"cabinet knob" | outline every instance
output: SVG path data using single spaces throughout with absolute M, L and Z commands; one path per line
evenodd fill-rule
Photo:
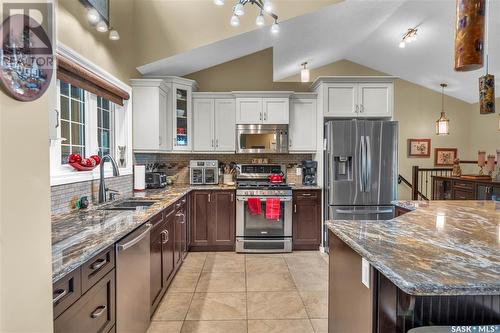
M 297 213 L 297 206 L 298 205 L 294 204 L 294 213 Z

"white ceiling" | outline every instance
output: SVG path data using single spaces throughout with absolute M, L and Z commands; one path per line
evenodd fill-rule
M 223 40 L 139 67 L 138 70 L 144 75 L 175 75 L 182 76 L 256 52 L 269 47 L 273 47 L 274 80 L 279 80 L 298 73 L 302 62 L 307 60 L 313 69 L 343 59 L 347 59 L 385 73 L 398 76 L 411 82 L 439 91 L 441 82 L 448 82 L 447 94 L 471 103 L 478 101 L 478 77 L 484 74 L 484 70 L 469 72 L 454 72 L 453 67 L 454 23 L 455 19 L 455 0 L 347 0 L 327 7 L 320 11 L 290 19 L 280 24 L 281 30 L 279 36 L 272 36 L 266 27 Z M 498 76 L 500 68 L 500 21 L 500 1 L 490 1 L 489 35 L 495 37 L 489 39 L 490 73 Z M 418 40 L 403 49 L 397 47 L 403 33 L 410 27 L 419 26 Z M 242 20 L 254 20 L 254 17 L 242 17 Z

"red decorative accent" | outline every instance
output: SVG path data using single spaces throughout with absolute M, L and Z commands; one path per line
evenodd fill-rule
M 92 171 L 95 167 L 96 166 L 90 167 L 84 166 L 79 163 L 69 163 L 69 165 L 70 165 L 78 171 Z
M 260 215 L 261 213 L 261 203 L 260 198 L 256 197 L 250 197 L 249 199 L 248 197 L 248 201 L 247 205 L 248 209 L 250 215 Z
M 280 199 L 278 198 L 267 198 L 266 201 L 266 214 L 265 212 L 266 219 L 273 220 L 279 220 L 281 215 L 281 210 Z

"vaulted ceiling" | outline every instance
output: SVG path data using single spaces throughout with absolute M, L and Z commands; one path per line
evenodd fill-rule
M 224 10 L 229 10 L 214 17 L 206 17 L 207 26 L 211 26 L 213 20 L 219 20 L 223 26 L 220 40 L 189 48 L 166 57 L 159 57 L 137 69 L 144 75 L 185 75 L 270 47 L 274 48 L 274 80 L 285 80 L 298 72 L 303 61 L 308 61 L 313 69 L 343 59 L 347 59 L 382 72 L 397 76 L 414 83 L 436 90 L 440 90 L 439 83 L 444 82 L 450 83 L 447 94 L 471 103 L 478 100 L 477 80 L 485 70 L 463 73 L 453 71 L 453 51 L 455 8 L 455 0 L 345 0 L 306 14 L 290 18 L 281 22 L 281 30 L 278 37 L 272 36 L 267 27 L 256 29 L 251 27 L 254 23 L 255 15 L 249 14 L 241 19 L 244 27 L 234 28 L 229 26 L 228 19 L 230 15 L 230 6 L 226 5 Z M 500 1 L 491 1 L 489 38 L 490 70 L 491 74 L 497 74 L 500 69 L 500 38 Z M 403 49 L 397 47 L 403 33 L 409 28 L 415 26 L 419 28 L 418 40 Z M 288 6 L 284 6 L 288 10 L 300 3 L 307 2 L 289 1 Z M 283 7 L 276 10 L 282 16 Z M 248 31 L 240 34 L 234 34 L 235 29 L 240 32 Z M 233 34 L 227 33 L 228 29 L 233 30 Z M 213 7 L 212 1 L 206 1 Z

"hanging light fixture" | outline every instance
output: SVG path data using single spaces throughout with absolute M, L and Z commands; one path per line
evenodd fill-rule
M 99 21 L 96 26 L 97 31 L 102 32 L 103 32 L 103 33 L 108 31 L 108 27 L 107 24 L 103 21 Z
M 483 66 L 484 50 L 485 12 L 485 0 L 457 0 L 456 5 L 455 44 L 454 54 L 456 71 L 466 71 L 477 70 Z
M 259 26 L 263 26 L 265 23 L 265 19 L 262 11 L 262 9 L 260 13 L 257 17 L 256 20 L 256 25 Z
M 436 122 L 436 135 L 448 135 L 449 133 L 449 120 L 446 116 L 444 109 L 444 90 L 447 86 L 447 84 L 443 82 L 440 86 L 442 87 L 442 108 L 441 112 L 440 117 Z
M 402 37 L 401 41 L 399 43 L 399 48 L 405 48 L 406 46 L 406 44 L 411 43 L 417 39 L 418 28 L 416 27 L 412 28 L 409 28 Z
M 301 73 L 301 82 L 309 82 L 310 80 L 310 72 L 308 68 L 307 69 L 308 62 L 305 62 L 301 64 L 302 68 Z
M 274 21 L 272 25 L 270 30 L 273 35 L 279 33 L 278 17 L 273 11 L 274 6 L 271 0 L 237 0 L 233 8 L 233 14 L 230 20 L 230 24 L 233 26 L 239 26 L 240 22 L 239 17 L 245 15 L 245 8 L 244 6 L 248 4 L 257 6 L 259 9 L 259 14 L 256 18 L 255 23 L 258 27 L 265 25 L 265 19 L 264 14 L 269 15 Z M 225 4 L 225 0 L 213 0 L 214 4 L 219 6 L 223 6 Z
M 486 2 L 487 5 L 485 9 L 485 28 L 486 32 L 485 37 L 485 42 L 486 64 L 485 69 L 486 67 L 485 75 L 479 78 L 479 98 L 480 114 L 488 114 L 495 113 L 495 80 L 494 75 L 489 74 L 489 37 L 488 39 L 489 21 L 488 15 L 489 13 L 489 1 Z
M 98 23 L 100 19 L 100 16 L 98 12 L 95 8 L 91 7 L 90 7 L 87 12 L 87 18 L 90 24 L 94 25 Z
M 111 28 L 109 34 L 109 39 L 115 41 L 119 40 L 120 39 L 120 35 L 119 35 L 118 31 L 113 28 Z

